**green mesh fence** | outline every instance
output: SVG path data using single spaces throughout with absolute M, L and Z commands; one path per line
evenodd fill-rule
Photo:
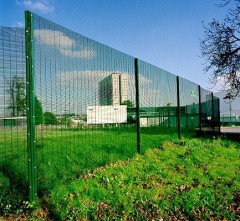
M 25 68 L 25 40 L 24 29 L 18 28 L 14 28 L 0 27 L 0 191 L 1 199 L 7 198 L 10 192 L 17 188 L 23 195 L 27 196 L 27 151 L 26 153 L 27 145 L 27 134 L 26 111 L 26 84 L 25 77 L 26 73 Z M 0 210 L 2 210 L 4 205 L 0 204 Z
M 35 87 L 35 98 L 41 107 L 36 114 L 35 122 L 36 126 L 36 143 L 38 176 L 39 188 L 52 188 L 59 182 L 66 182 L 76 177 L 80 177 L 85 172 L 90 171 L 97 167 L 120 160 L 125 160 L 133 156 L 136 152 L 136 127 L 133 115 L 127 113 L 127 108 L 135 108 L 135 79 L 133 65 L 134 58 L 103 45 L 53 23 L 35 15 L 33 15 L 33 39 Z
M 177 119 L 176 115 L 177 107 L 177 97 L 176 76 L 170 73 L 145 62 L 139 60 L 139 88 L 140 110 L 140 124 L 141 128 L 140 132 L 141 136 L 141 149 L 144 151 L 145 148 L 152 147 L 159 147 L 161 144 L 161 140 L 167 138 L 163 135 L 171 134 L 171 138 L 177 138 Z
M 1 29 L 1 61 L 1 68 L 0 77 L 2 77 L 0 94 L 1 104 L 1 119 L 0 124 L 2 136 L 0 137 L 1 147 L 1 171 L 12 169 L 22 179 L 22 183 L 26 185 L 28 175 L 30 199 L 34 199 L 38 192 L 51 190 L 57 185 L 69 182 L 101 166 L 130 158 L 137 153 L 144 153 L 147 148 L 155 148 L 160 146 L 165 139 L 176 139 L 186 135 L 212 131 L 219 131 L 219 100 L 209 91 L 203 89 L 198 85 L 145 62 L 137 59 L 92 40 L 29 12 L 26 12 L 26 45 L 23 29 Z M 12 113 L 9 89 L 14 81 L 21 83 L 24 88 L 22 96 L 25 100 L 25 110 L 16 115 Z M 10 159 L 18 155 L 20 168 Z M 15 125 L 19 118 L 23 119 L 21 125 Z M 26 47 L 26 69 L 25 66 L 25 45 Z
M 180 121 L 181 125 L 180 126 L 188 131 L 192 131 L 194 128 L 198 128 L 199 126 L 200 121 L 199 116 L 200 111 L 199 108 L 199 86 L 196 84 L 187 80 L 181 78 L 179 79 L 180 101 Z

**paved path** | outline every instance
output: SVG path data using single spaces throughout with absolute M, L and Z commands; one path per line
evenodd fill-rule
M 221 133 L 239 133 L 240 135 L 240 127 L 238 126 L 234 126 L 232 127 L 221 127 Z

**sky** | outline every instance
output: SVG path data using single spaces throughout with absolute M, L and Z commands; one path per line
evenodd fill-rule
M 214 88 L 208 83 L 209 73 L 204 74 L 204 60 L 201 56 L 200 45 L 200 39 L 202 39 L 204 34 L 203 25 L 209 23 L 214 18 L 222 21 L 230 6 L 222 8 L 216 6 L 221 0 L 0 0 L 0 26 L 16 27 L 24 27 L 24 11 L 29 10 L 47 19 L 74 31 L 82 35 L 104 44 L 127 54 L 140 59 L 181 77 L 189 80 L 201 85 L 204 89 L 209 89 L 215 92 L 218 88 Z

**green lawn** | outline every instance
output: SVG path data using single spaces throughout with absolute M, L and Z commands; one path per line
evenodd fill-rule
M 97 167 L 119 160 L 124 160 L 133 157 L 137 153 L 136 142 L 136 128 L 114 128 L 106 129 L 76 130 L 66 130 L 52 127 L 36 130 L 37 167 L 38 171 L 38 187 L 40 190 L 45 189 L 50 189 L 60 182 L 65 182 L 70 179 L 78 177 L 84 172 L 90 171 Z M 0 163 L 3 169 L 7 170 L 8 175 L 14 174 L 14 178 L 21 174 L 19 178 L 26 186 L 27 178 L 27 162 L 26 131 L 22 130 L 10 130 L 8 131 L 0 131 L 1 140 L 0 141 Z M 141 153 L 145 152 L 147 148 L 154 148 L 160 146 L 165 139 L 177 138 L 175 132 L 169 133 L 164 132 L 158 128 L 143 128 L 141 135 Z
M 48 202 L 56 220 L 62 220 L 237 220 L 240 192 L 240 145 L 236 142 L 218 140 L 198 139 L 188 139 L 190 140 L 165 142 L 160 149 L 151 149 L 147 151 L 145 155 L 137 155 L 131 160 L 117 162 L 96 170 L 94 172 L 87 174 L 80 179 L 68 185 L 62 185 L 52 191 Z
M 36 129 L 37 170 L 37 181 L 38 193 L 42 196 L 59 185 L 70 182 L 75 179 L 81 177 L 83 173 L 88 173 L 96 168 L 121 160 L 126 160 L 133 157 L 137 153 L 136 142 L 136 127 L 126 127 L 77 130 L 60 128 L 54 127 L 45 127 Z M 6 214 L 10 212 L 14 212 L 22 203 L 28 199 L 28 171 L 27 142 L 26 137 L 27 133 L 25 128 L 8 128 L 10 129 L 0 131 L 0 191 L 2 202 L 0 205 L 0 215 Z M 143 153 L 149 148 L 153 148 L 161 146 L 163 141 L 176 138 L 176 130 L 164 130 L 160 128 L 141 128 L 141 153 Z M 11 209 L 6 206 L 11 204 Z
M 39 199 L 35 204 L 28 204 L 26 131 L 13 129 L 0 131 L 0 216 L 16 215 L 25 214 L 29 219 L 82 220 L 141 220 L 162 219 L 215 220 L 236 220 L 236 209 L 239 202 L 240 178 L 240 144 L 232 141 L 216 139 L 192 139 L 192 134 L 185 133 L 185 138 L 178 142 L 176 130 L 163 130 L 159 128 L 141 128 L 141 155 L 136 155 L 136 128 L 112 128 L 77 130 L 72 130 L 48 127 L 37 131 L 37 141 L 36 139 Z

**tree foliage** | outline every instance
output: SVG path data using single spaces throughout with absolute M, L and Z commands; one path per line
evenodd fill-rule
M 41 102 L 40 102 L 36 96 L 35 97 L 35 125 L 39 125 L 43 123 L 44 122 L 43 111 Z
M 51 112 L 45 112 L 44 115 L 44 124 L 47 125 L 52 125 L 56 124 L 57 120 L 55 115 Z
M 213 84 L 221 83 L 222 89 L 226 90 L 228 91 L 227 96 L 230 98 L 234 98 L 240 95 L 240 0 L 222 0 L 222 2 L 217 6 L 222 7 L 226 7 L 230 2 L 234 3 L 235 8 L 229 9 L 227 14 L 222 22 L 217 21 L 219 20 L 214 19 L 209 23 L 207 25 L 203 25 L 204 29 L 204 39 L 200 40 L 200 45 L 202 56 L 206 59 L 206 63 L 205 70 L 207 72 L 211 70 L 212 72 L 210 79 Z
M 15 75 L 10 81 L 9 84 L 9 88 L 7 91 L 7 92 L 9 95 L 10 99 L 10 103 L 8 107 L 11 113 L 11 116 L 22 116 L 26 115 L 26 98 L 25 87 L 25 83 L 23 78 L 18 76 L 19 75 Z

